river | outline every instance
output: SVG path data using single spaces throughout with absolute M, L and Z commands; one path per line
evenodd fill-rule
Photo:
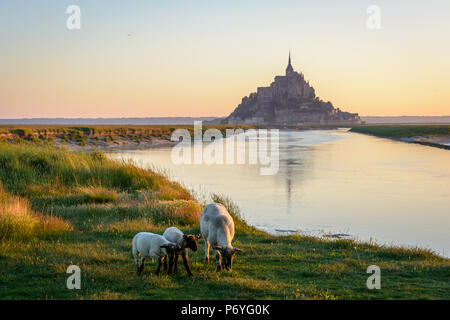
M 262 176 L 258 165 L 194 165 L 175 165 L 171 160 L 171 148 L 161 148 L 110 153 L 110 157 L 116 159 L 131 159 L 141 166 L 162 169 L 173 179 L 202 195 L 212 192 L 228 195 L 240 208 L 247 223 L 272 233 L 298 233 L 317 236 L 342 234 L 356 240 L 369 241 L 384 245 L 417 246 L 431 249 L 437 253 L 449 257 L 450 251 L 450 151 L 420 145 L 394 141 L 350 132 L 346 129 L 333 130 L 280 131 L 280 160 L 278 174 L 271 176 Z

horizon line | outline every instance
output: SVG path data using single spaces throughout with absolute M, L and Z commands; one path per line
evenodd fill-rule
M 171 119 L 182 118 L 224 118 L 228 116 L 149 116 L 127 117 L 121 117 L 116 117 L 20 117 L 4 118 L 0 118 L 0 120 L 35 120 L 46 119 L 50 120 L 65 119 L 69 120 L 88 119 L 137 119 L 163 119 L 167 118 Z M 361 117 L 450 117 L 450 114 L 446 115 L 361 115 Z

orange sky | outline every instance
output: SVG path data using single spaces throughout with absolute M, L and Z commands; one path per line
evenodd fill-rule
M 287 63 L 287 52 L 291 48 L 294 70 L 303 72 L 321 98 L 346 111 L 367 115 L 450 115 L 450 21 L 444 12 L 450 12 L 449 1 L 440 1 L 432 8 L 423 2 L 410 1 L 407 8 L 385 1 L 380 3 L 383 15 L 381 30 L 371 31 L 366 28 L 366 5 L 354 0 L 342 7 L 328 0 L 321 4 L 309 5 L 288 1 L 290 9 L 274 1 L 262 1 L 256 12 L 253 1 L 242 3 L 232 1 L 192 7 L 182 3 L 170 4 L 136 1 L 108 6 L 106 1 L 79 1 L 83 19 L 81 30 L 70 31 L 65 28 L 65 3 L 51 6 L 52 1 L 43 1 L 40 7 L 18 5 L 14 0 L 1 3 L 0 24 L 0 118 L 45 117 L 147 117 L 170 116 L 226 116 L 237 106 L 243 96 L 255 91 L 257 87 L 270 85 L 275 75 L 283 74 Z

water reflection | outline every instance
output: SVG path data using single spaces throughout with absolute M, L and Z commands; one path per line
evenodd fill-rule
M 304 157 L 305 152 L 307 152 L 308 147 L 304 147 L 297 144 L 294 136 L 286 132 L 282 132 L 280 136 L 280 173 L 274 177 L 284 178 L 286 189 L 286 213 L 291 216 L 292 212 L 292 198 L 295 186 L 295 183 L 301 183 L 302 179 L 302 168 L 306 167 L 307 157 Z
M 450 251 L 450 235 L 448 231 L 450 224 L 450 151 L 382 139 L 348 132 L 344 130 L 325 131 L 280 132 L 280 168 L 278 174 L 271 176 L 260 176 L 258 166 L 244 165 L 174 165 L 170 160 L 170 149 L 161 149 L 130 151 L 110 155 L 115 158 L 132 158 L 145 166 L 152 165 L 169 170 L 173 178 L 196 190 L 222 193 L 231 197 L 241 208 L 248 222 L 267 231 L 284 230 L 300 230 L 304 233 L 317 235 L 322 232 L 334 234 L 347 233 L 358 239 L 366 240 L 372 237 L 384 244 L 394 244 L 429 247 L 447 256 Z

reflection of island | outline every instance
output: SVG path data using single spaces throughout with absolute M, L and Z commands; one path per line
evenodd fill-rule
M 284 180 L 286 191 L 286 209 L 288 214 L 292 214 L 292 197 L 294 196 L 296 183 L 301 183 L 305 165 L 307 160 L 306 153 L 310 152 L 309 148 L 299 145 L 298 140 L 291 135 L 287 135 L 286 138 L 280 137 L 283 141 L 280 145 L 280 171 L 279 175 L 275 175 Z M 294 200 L 298 202 L 298 199 Z
M 285 76 L 276 76 L 274 81 L 269 87 L 259 87 L 256 93 L 251 93 L 248 97 L 244 97 L 241 104 L 226 118 L 220 121 L 225 124 L 275 125 L 323 124 L 358 124 L 362 122 L 357 113 L 342 112 L 339 108 L 334 108 L 331 102 L 324 102 L 316 96 L 314 88 L 304 78 L 303 74 L 295 72 L 291 64 L 290 54 Z

